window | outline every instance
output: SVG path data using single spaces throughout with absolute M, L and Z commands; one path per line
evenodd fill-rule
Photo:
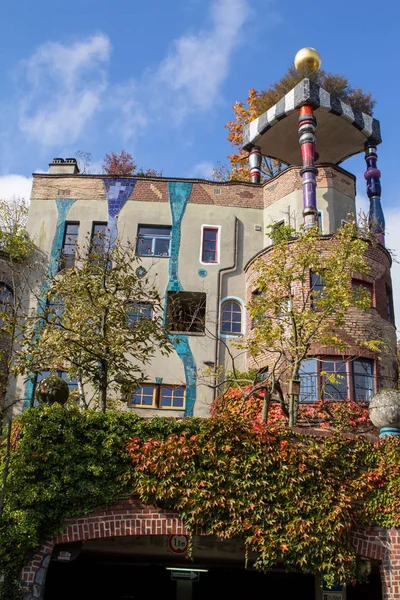
M 13 300 L 14 298 L 12 289 L 4 282 L 0 282 L 0 311 L 11 312 L 13 307 Z
M 388 320 L 393 324 L 394 324 L 394 316 L 393 299 L 392 290 L 386 284 L 386 298 L 387 316 Z
M 170 256 L 171 234 L 171 226 L 139 225 L 138 230 L 137 248 L 136 253 L 140 256 L 149 256 L 168 257 Z
M 188 333 L 193 334 L 205 332 L 206 300 L 206 294 L 197 292 L 168 292 L 167 307 L 167 325 L 171 333 Z
M 76 246 L 78 235 L 79 227 L 79 223 L 66 222 L 65 226 L 65 230 L 60 263 L 60 270 L 66 268 L 70 268 L 74 266 L 75 262 L 75 258 Z
M 375 393 L 374 376 L 374 361 L 362 358 L 353 360 L 349 359 L 322 359 L 311 358 L 303 361 L 299 372 L 300 386 L 300 402 L 313 402 L 319 399 L 339 401 L 351 398 L 357 401 L 369 401 Z M 334 382 L 328 380 L 334 378 Z
M 136 406 L 140 407 L 144 407 L 148 408 L 155 407 L 157 385 L 144 385 L 138 387 L 135 391 L 131 398 L 130 403 Z
M 253 307 L 257 307 L 257 315 L 252 318 L 251 323 L 251 329 L 253 329 L 264 320 L 266 319 L 266 315 L 263 306 L 263 297 L 265 297 L 265 292 L 258 289 L 252 291 L 252 300 L 251 300 Z
M 203 227 L 202 232 L 202 241 L 201 262 L 206 263 L 218 263 L 219 261 L 218 251 L 219 241 L 219 228 Z
M 93 222 L 92 229 L 91 238 L 91 242 L 90 247 L 92 253 L 99 254 L 103 253 L 106 241 L 108 224 L 104 222 Z
M 315 273 L 311 271 L 310 274 L 310 278 L 311 300 L 311 309 L 317 309 L 318 300 L 321 298 L 323 292 L 324 286 L 322 275 Z
M 238 335 L 242 333 L 242 307 L 239 302 L 232 300 L 228 300 L 222 303 L 221 312 L 220 333 L 228 335 Z
M 61 321 L 60 320 L 62 316 L 63 312 L 63 305 L 61 299 L 56 297 L 52 296 L 48 301 L 45 313 L 45 318 L 48 323 L 53 323 L 56 325 L 60 325 Z
M 138 321 L 152 319 L 153 315 L 153 307 L 152 303 L 146 302 L 134 302 L 136 303 L 129 304 L 127 312 L 128 324 L 129 327 L 133 327 Z
M 374 394 L 374 376 L 373 361 L 366 359 L 358 359 L 353 362 L 353 374 L 354 396 L 354 400 L 366 401 L 370 400 Z
M 323 233 L 323 218 L 322 211 L 318 211 L 318 231 L 321 233 Z
M 318 392 L 317 363 L 316 359 L 308 359 L 302 361 L 299 373 L 300 385 L 300 389 L 299 402 L 314 402 L 318 400 L 319 393 Z
M 346 361 L 334 359 L 336 360 L 325 360 L 321 362 L 321 370 L 327 374 L 322 375 L 322 395 L 324 399 L 337 400 L 345 400 L 350 397 L 349 390 L 349 384 L 347 370 L 347 365 Z M 334 384 L 330 379 L 334 378 Z
M 164 385 L 156 384 L 147 384 L 138 387 L 133 394 L 129 404 L 132 406 L 143 408 L 154 408 L 167 409 L 184 410 L 185 406 L 185 386 Z
M 168 408 L 183 409 L 185 401 L 185 387 L 181 386 L 161 386 L 160 395 L 160 408 Z
M 353 279 L 352 281 L 352 285 L 353 295 L 354 299 L 360 299 L 361 293 L 365 290 L 367 291 L 370 297 L 370 306 L 374 305 L 373 304 L 373 287 L 372 283 L 366 282 L 359 280 Z

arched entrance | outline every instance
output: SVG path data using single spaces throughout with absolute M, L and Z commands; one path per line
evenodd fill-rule
M 187 533 L 176 513 L 143 504 L 132 496 L 88 515 L 71 519 L 62 533 L 44 545 L 25 568 L 22 575 L 25 586 L 25 600 L 53 600 L 95 598 L 99 600 L 123 600 L 163 596 L 163 600 L 191 600 L 221 598 L 221 583 L 225 594 L 229 593 L 230 600 L 246 597 L 249 592 L 267 597 L 281 596 L 298 600 L 322 600 L 322 595 L 312 576 L 299 573 L 288 573 L 278 568 L 262 575 L 251 568 L 245 568 L 244 546 L 241 540 L 218 541 L 200 531 L 195 532 L 193 562 L 188 561 L 184 553 L 171 551 L 171 537 L 178 536 L 173 545 L 179 549 Z M 376 529 L 368 532 L 353 532 L 352 541 L 357 554 L 372 561 L 375 566 L 368 585 L 347 589 L 347 600 L 394 600 L 399 598 L 400 550 L 400 531 Z M 377 568 L 379 564 L 382 577 L 382 586 Z M 189 569 L 189 575 L 182 574 L 182 569 Z

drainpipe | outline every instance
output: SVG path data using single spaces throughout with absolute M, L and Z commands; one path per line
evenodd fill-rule
M 217 319 L 216 317 L 215 338 L 215 353 L 214 360 L 215 370 L 219 365 L 219 327 L 220 305 L 222 282 L 222 278 L 223 274 L 229 271 L 235 270 L 237 266 L 238 244 L 238 233 L 239 221 L 237 217 L 235 217 L 234 242 L 234 261 L 232 265 L 227 267 L 221 268 L 218 270 L 217 293 L 216 311 Z M 213 396 L 215 401 L 217 395 L 217 384 L 218 378 L 216 373 L 214 376 L 214 394 Z

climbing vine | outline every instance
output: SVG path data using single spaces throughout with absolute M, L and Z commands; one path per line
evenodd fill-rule
M 222 539 L 236 537 L 244 537 L 248 550 L 255 552 L 255 567 L 264 571 L 280 562 L 289 569 L 322 574 L 328 583 L 353 581 L 355 577 L 355 557 L 349 539 L 351 529 L 367 525 L 389 527 L 400 526 L 400 440 L 393 438 L 374 444 L 358 437 L 329 432 L 324 436 L 300 434 L 281 426 L 266 427 L 262 424 L 239 416 L 178 420 L 158 418 L 144 420 L 131 413 L 110 411 L 105 414 L 54 405 L 31 408 L 15 420 L 12 442 L 12 452 L 4 512 L 0 520 L 0 566 L 6 581 L 14 580 L 39 545 L 60 531 L 66 518 L 89 512 L 128 494 L 136 494 L 144 501 L 177 511 L 190 532 L 198 526 Z

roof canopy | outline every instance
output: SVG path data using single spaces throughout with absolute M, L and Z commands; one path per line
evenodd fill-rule
M 290 165 L 302 165 L 302 160 L 297 129 L 298 111 L 301 106 L 310 105 L 313 109 L 317 120 L 316 143 L 316 152 L 318 152 L 318 162 L 338 164 L 347 158 L 364 150 L 365 141 L 371 141 L 377 144 L 381 143 L 380 126 L 379 121 L 371 116 L 353 108 L 339 99 L 333 96 L 316 83 L 308 79 L 303 79 L 275 105 L 259 117 L 244 127 L 243 138 L 243 149 L 250 151 L 253 145 L 259 146 L 263 155 L 278 159 Z

